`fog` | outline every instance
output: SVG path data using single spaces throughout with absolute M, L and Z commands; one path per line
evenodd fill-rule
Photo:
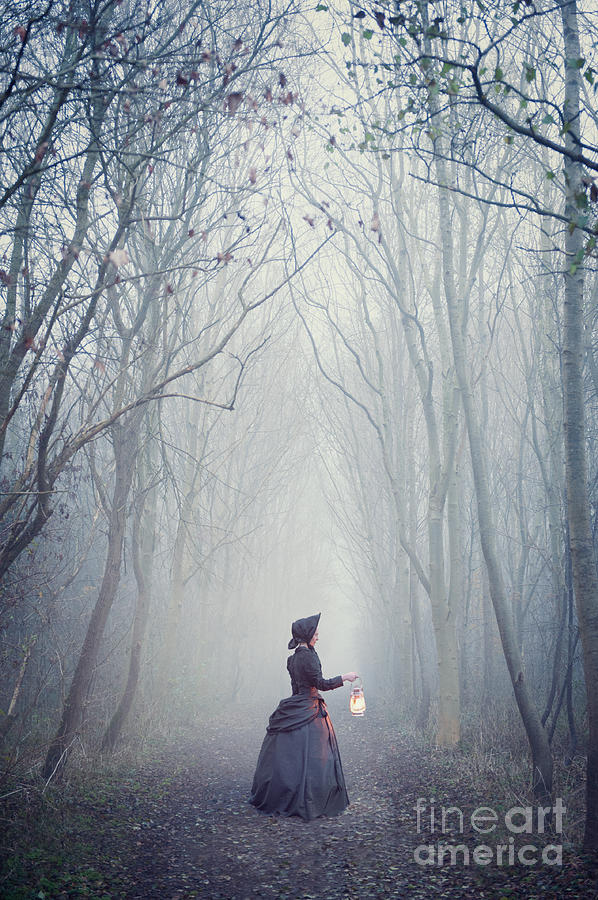
M 449 2 L 432 26 L 437 4 L 358 6 L 255 3 L 148 7 L 126 1 L 68 11 L 4 5 L 1 231 L 3 328 L 0 337 L 1 494 L 0 499 L 1 782 L 8 795 L 32 775 L 56 785 L 69 769 L 211 721 L 224 711 L 264 732 L 269 714 L 292 691 L 286 666 L 292 621 L 321 612 L 317 649 L 326 678 L 355 670 L 361 677 L 370 715 L 387 728 L 401 721 L 433 746 L 451 749 L 475 738 L 487 749 L 499 730 L 526 767 L 530 797 L 551 797 L 554 762 L 596 752 L 596 575 L 598 507 L 596 298 L 596 123 L 591 62 L 598 22 L 590 4 L 579 4 L 575 85 L 559 12 L 539 5 L 530 20 L 500 4 L 492 21 Z M 349 688 L 330 698 L 332 716 L 348 716 Z M 596 804 L 586 823 L 586 846 L 598 841 Z

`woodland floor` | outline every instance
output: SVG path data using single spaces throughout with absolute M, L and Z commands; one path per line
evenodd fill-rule
M 494 833 L 484 838 L 470 828 L 468 814 L 480 805 L 504 810 L 515 803 L 493 799 L 493 790 L 482 796 L 465 753 L 435 749 L 411 733 L 386 723 L 374 710 L 362 719 L 352 719 L 338 708 L 330 710 L 336 728 L 351 805 L 340 817 L 310 822 L 262 815 L 246 802 L 267 719 L 249 724 L 240 714 L 196 726 L 196 731 L 161 741 L 132 761 L 123 759 L 80 769 L 64 788 L 41 792 L 27 789 L 2 801 L 0 822 L 3 863 L 0 878 L 0 897 L 6 900 L 91 897 L 154 900 L 288 898 L 292 900 L 355 900 L 381 898 L 598 898 L 598 864 L 566 845 L 561 866 L 538 863 L 530 866 L 508 865 L 464 865 L 462 852 L 458 864 L 419 866 L 413 859 L 416 846 L 438 842 L 495 847 L 502 840 Z M 418 834 L 414 808 L 418 797 L 435 798 L 436 808 L 453 805 L 465 812 L 464 833 L 431 834 L 429 828 Z M 516 845 L 538 843 L 536 835 L 521 835 Z

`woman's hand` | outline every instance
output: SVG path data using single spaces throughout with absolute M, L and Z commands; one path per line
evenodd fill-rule
M 343 682 L 347 681 L 352 682 L 356 680 L 359 677 L 357 673 L 353 672 L 350 672 L 343 675 L 342 676 Z

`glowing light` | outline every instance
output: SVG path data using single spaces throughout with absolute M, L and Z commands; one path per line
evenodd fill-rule
M 366 709 L 366 705 L 363 688 L 355 685 L 352 688 L 350 698 L 350 711 L 353 716 L 363 716 Z

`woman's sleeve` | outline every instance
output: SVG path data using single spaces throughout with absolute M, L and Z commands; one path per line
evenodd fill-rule
M 335 689 L 343 686 L 343 680 L 341 675 L 328 679 L 322 677 L 321 665 L 317 657 L 313 653 L 305 654 L 305 661 L 303 662 L 305 678 L 310 684 L 323 691 Z

